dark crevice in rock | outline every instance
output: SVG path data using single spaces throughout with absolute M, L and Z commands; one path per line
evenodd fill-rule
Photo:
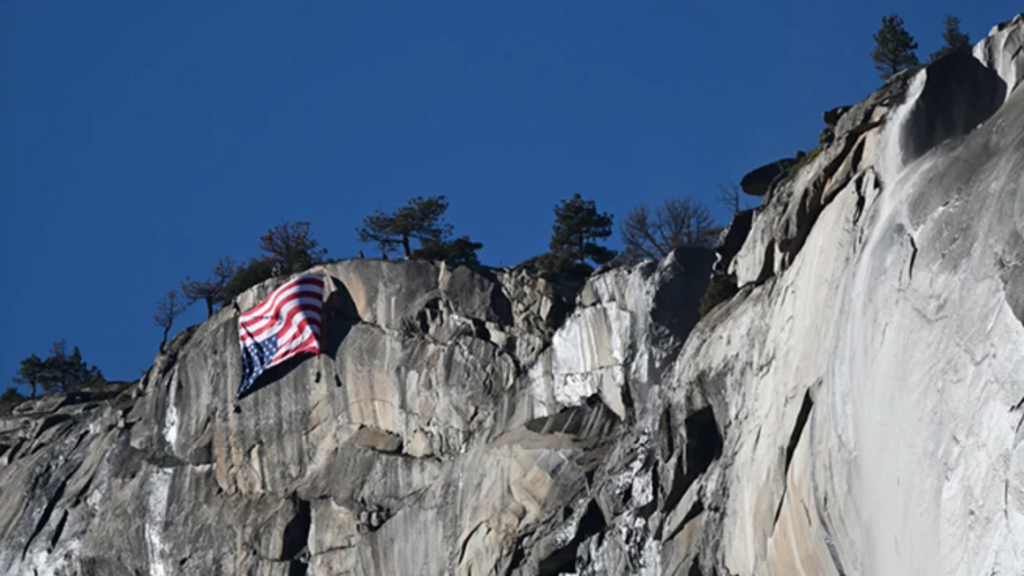
M 49 542 L 51 551 L 55 547 L 61 536 L 67 521 L 68 515 L 68 511 L 65 509 L 51 537 Z
M 1010 410 L 1011 412 L 1020 409 L 1023 405 L 1024 407 L 1024 397 L 1022 397 L 1021 400 L 1016 403 Z
M 80 446 L 83 441 L 89 434 L 87 430 L 80 433 L 77 438 L 74 445 L 69 452 L 76 450 Z
M 635 410 L 635 404 L 631 390 L 631 385 L 622 386 L 620 393 L 622 402 L 625 409 L 626 417 L 627 422 L 632 422 L 636 413 Z
M 786 497 L 788 481 L 788 471 L 794 454 L 803 430 L 809 418 L 813 403 L 809 390 L 807 390 L 799 413 L 786 449 L 785 462 L 783 473 L 783 491 L 776 510 L 773 522 L 773 530 L 778 521 Z
M 765 243 L 763 262 L 761 269 L 753 283 L 755 285 L 760 285 L 768 281 L 775 274 L 775 240 L 770 240 Z
M 66 421 L 71 420 L 71 416 L 60 414 L 46 417 L 43 422 L 35 434 L 33 440 L 37 439 L 48 429 L 56 425 Z
M 676 461 L 675 471 L 672 476 L 673 480 L 671 488 L 663 504 L 662 511 L 669 512 L 677 506 L 689 485 L 684 482 L 685 475 L 685 467 L 681 455 Z
M 288 576 L 306 576 L 308 569 L 308 564 L 303 562 L 297 561 L 293 561 L 289 563 Z
M 660 417 L 658 425 L 659 437 L 663 443 L 663 452 L 661 455 L 662 461 L 667 461 L 675 451 L 674 430 L 670 408 L 664 408 Z
M 698 555 L 694 557 L 694 558 L 690 568 L 688 572 L 687 571 L 687 576 L 705 576 L 704 572 L 701 568 L 700 556 Z M 713 567 L 707 576 L 717 576 L 717 572 Z
M 703 501 L 698 497 L 690 509 L 679 524 L 667 535 L 661 539 L 662 542 L 666 542 L 675 537 L 680 532 L 693 520 L 705 511 Z
M 862 216 L 866 201 L 866 191 L 863 190 L 863 185 L 865 181 L 865 176 L 862 174 L 857 181 L 854 186 L 857 196 L 855 208 L 852 220 L 855 223 L 859 222 L 861 216 Z
M 589 537 L 602 531 L 606 528 L 607 524 L 604 516 L 595 500 L 590 500 L 586 511 L 580 519 L 574 538 L 565 546 L 555 551 L 540 561 L 537 574 L 541 576 L 556 576 L 563 573 L 575 573 L 575 564 L 578 546 Z
M 491 343 L 491 334 L 484 321 L 476 318 L 471 318 L 473 329 L 473 335 L 477 338 Z
M 754 209 L 739 211 L 725 230 L 721 233 L 715 248 L 716 259 L 712 265 L 712 271 L 715 275 L 722 276 L 727 275 L 729 266 L 735 256 L 739 252 L 750 233 L 753 221 Z
M 47 524 L 56 506 L 62 497 L 67 484 L 67 479 L 72 474 L 68 474 L 60 483 L 54 493 L 48 500 L 42 514 L 37 522 L 33 532 L 27 540 L 22 552 L 23 559 L 33 541 Z
M 684 517 L 680 525 L 680 528 L 684 527 L 691 521 L 702 513 L 705 509 L 703 502 L 699 499 L 697 499 L 693 506 L 687 513 Z
M 23 440 L 18 440 L 10 450 L 7 456 L 8 462 L 12 462 L 18 455 L 19 451 L 27 443 Z
M 865 140 L 858 140 L 852 153 L 851 170 L 855 169 L 861 164 L 865 147 Z
M 679 502 L 696 479 L 709 468 L 712 462 L 722 454 L 723 439 L 719 431 L 712 407 L 707 406 L 688 416 L 684 422 L 686 441 L 684 458 L 677 459 L 677 469 L 673 477 L 672 488 L 667 496 L 663 510 L 672 510 Z
M 918 248 L 915 241 L 914 237 L 912 235 L 908 235 L 909 242 L 911 247 L 911 253 L 907 273 L 908 271 L 908 279 L 912 279 L 913 273 L 913 269 L 918 252 Z
M 311 527 L 311 510 L 309 501 L 301 499 L 296 499 L 296 513 L 286 526 L 284 531 L 282 547 L 282 560 L 294 560 L 306 548 Z
M 508 568 L 505 573 L 508 576 L 514 573 L 522 564 L 526 556 L 521 542 L 518 542 L 515 547 Z
M 658 501 L 657 496 L 659 493 L 659 482 L 658 467 L 654 466 L 651 470 L 651 480 L 652 488 L 651 492 L 652 496 L 650 502 L 640 507 L 638 511 L 638 515 L 643 518 L 649 518 L 657 508 Z
M 790 437 L 786 452 L 785 471 L 788 475 L 789 466 L 803 430 L 809 418 L 811 410 L 813 407 L 813 401 L 810 394 L 810 390 L 807 390 L 792 433 Z

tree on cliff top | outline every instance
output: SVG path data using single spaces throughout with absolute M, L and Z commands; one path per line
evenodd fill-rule
M 482 243 L 471 241 L 467 235 L 447 241 L 439 241 L 429 240 L 422 242 L 420 248 L 412 252 L 411 259 L 443 261 L 453 266 L 464 265 L 462 264 L 474 265 L 479 263 L 476 251 L 483 247 Z
M 13 379 L 14 384 L 24 385 L 31 388 L 31 398 L 37 397 L 37 388 L 39 388 L 45 378 L 45 362 L 35 354 L 33 354 L 21 361 L 19 370 Z
M 364 218 L 363 227 L 357 230 L 361 242 L 377 244 L 383 258 L 400 249 L 405 259 L 441 260 L 453 265 L 478 263 L 476 252 L 484 244 L 471 241 L 467 235 L 451 240 L 452 226 L 442 221 L 449 204 L 444 195 L 426 198 L 416 197 L 409 200 L 406 205 L 389 214 L 378 210 L 372 215 Z M 417 240 L 419 247 L 413 249 L 412 240 Z
M 75 346 L 68 354 L 66 341 L 62 339 L 52 346 L 50 355 L 44 360 L 44 369 L 40 379 L 40 384 L 45 392 L 66 392 L 82 386 L 103 381 L 102 375 L 98 368 L 88 365 L 82 358 L 79 348 Z
M 876 43 L 875 49 L 871 53 L 872 60 L 882 79 L 886 80 L 895 73 L 906 68 L 920 64 L 914 51 L 919 47 L 917 43 L 904 27 L 902 19 L 896 13 L 881 17 L 882 25 L 873 37 Z
M 222 257 L 213 269 L 210 277 L 203 281 L 191 280 L 188 276 L 181 284 L 181 290 L 187 305 L 191 305 L 201 300 L 205 301 L 207 309 L 207 318 L 211 317 L 214 311 L 214 305 L 220 300 L 222 292 L 229 281 L 235 274 L 238 268 L 234 260 L 230 257 Z
M 687 197 L 682 199 L 671 199 L 656 207 L 653 211 L 644 204 L 639 205 L 628 212 L 621 226 L 621 234 L 627 260 L 634 261 L 647 258 L 659 260 L 677 248 L 687 246 L 713 247 L 720 228 L 716 227 L 708 209 L 697 201 Z
M 448 202 L 444 195 L 426 198 L 416 197 L 409 200 L 406 205 L 389 214 L 376 210 L 374 214 L 364 218 L 362 228 L 357 229 L 361 242 L 376 244 L 385 258 L 400 248 L 405 258 L 409 259 L 414 255 L 410 240 L 416 240 L 422 245 L 426 243 L 442 243 L 451 231 L 451 227 L 443 222 L 443 217 L 448 207 Z
M 231 278 L 225 282 L 214 301 L 225 306 L 241 293 L 255 285 L 276 276 L 297 273 L 326 261 L 326 251 L 311 234 L 309 221 L 278 224 L 260 238 L 259 248 L 265 252 L 263 256 L 251 259 L 246 264 L 234 266 Z
M 588 259 L 599 265 L 611 261 L 615 256 L 615 252 L 594 242 L 608 237 L 612 234 L 613 215 L 606 213 L 598 213 L 593 200 L 584 200 L 578 192 L 571 199 L 562 201 L 555 208 L 555 222 L 552 228 L 552 238 L 549 244 L 550 253 L 559 263 L 585 267 Z
M 52 345 L 50 355 L 44 360 L 33 354 L 21 361 L 20 368 L 12 380 L 15 384 L 31 386 L 31 397 L 36 398 L 38 388 L 45 394 L 68 391 L 84 385 L 104 382 L 102 374 L 97 367 L 88 365 L 82 358 L 79 348 L 75 346 L 68 353 L 66 340 L 62 339 Z
M 946 15 L 944 22 L 944 30 L 942 35 L 945 45 L 937 51 L 930 55 L 930 61 L 933 62 L 947 55 L 962 51 L 966 51 L 971 49 L 970 39 L 968 34 L 963 33 L 960 29 L 960 21 L 958 17 L 951 15 Z
M 185 301 L 180 298 L 176 289 L 172 289 L 166 295 L 157 305 L 157 311 L 154 317 L 154 323 L 163 329 L 163 334 L 159 350 L 163 350 L 170 330 L 176 317 L 183 313 L 186 307 Z
M 276 273 L 296 273 L 323 262 L 326 257 L 326 250 L 318 245 L 318 241 L 312 237 L 310 230 L 310 223 L 305 221 L 290 223 L 282 223 L 272 228 L 260 238 L 259 248 L 266 253 L 263 258 L 274 263 Z

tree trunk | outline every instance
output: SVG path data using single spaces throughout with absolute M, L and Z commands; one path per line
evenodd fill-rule
M 208 295 L 205 299 L 207 307 L 207 319 L 211 318 L 213 313 L 213 297 Z
M 404 253 L 405 259 L 409 259 L 411 252 L 409 238 L 408 236 L 402 236 L 402 242 Z

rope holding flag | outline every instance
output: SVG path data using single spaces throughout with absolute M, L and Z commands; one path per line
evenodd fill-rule
M 243 374 L 236 398 L 241 397 L 266 370 L 302 353 L 321 354 L 319 341 L 323 303 L 324 276 L 307 274 L 299 276 L 283 284 L 252 309 L 239 315 L 238 322 Z

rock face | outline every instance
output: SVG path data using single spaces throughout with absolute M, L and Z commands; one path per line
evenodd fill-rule
M 772 184 L 779 178 L 785 175 L 787 171 L 798 163 L 798 160 L 793 158 L 783 158 L 760 167 L 747 174 L 741 179 L 740 187 L 745 193 L 756 196 L 763 196 L 768 193 Z
M 233 308 L 175 337 L 138 384 L 27 401 L 0 422 L 0 573 L 89 575 L 182 574 L 573 575 L 791 575 L 1018 574 L 1024 562 L 1024 170 L 1023 16 L 997 27 L 972 52 L 894 76 L 880 91 L 835 117 L 834 139 L 793 174 L 775 182 L 761 205 L 725 232 L 717 255 L 703 249 L 679 250 L 664 260 L 604 271 L 577 285 L 541 276 L 527 269 L 478 270 L 417 262 L 357 260 L 323 266 L 332 288 L 326 302 L 322 353 L 268 371 L 250 395 L 234 401 L 241 372 Z M 696 311 L 713 267 L 736 275 L 740 292 L 699 319 Z M 246 310 L 286 279 L 275 279 L 240 295 L 238 305 Z

